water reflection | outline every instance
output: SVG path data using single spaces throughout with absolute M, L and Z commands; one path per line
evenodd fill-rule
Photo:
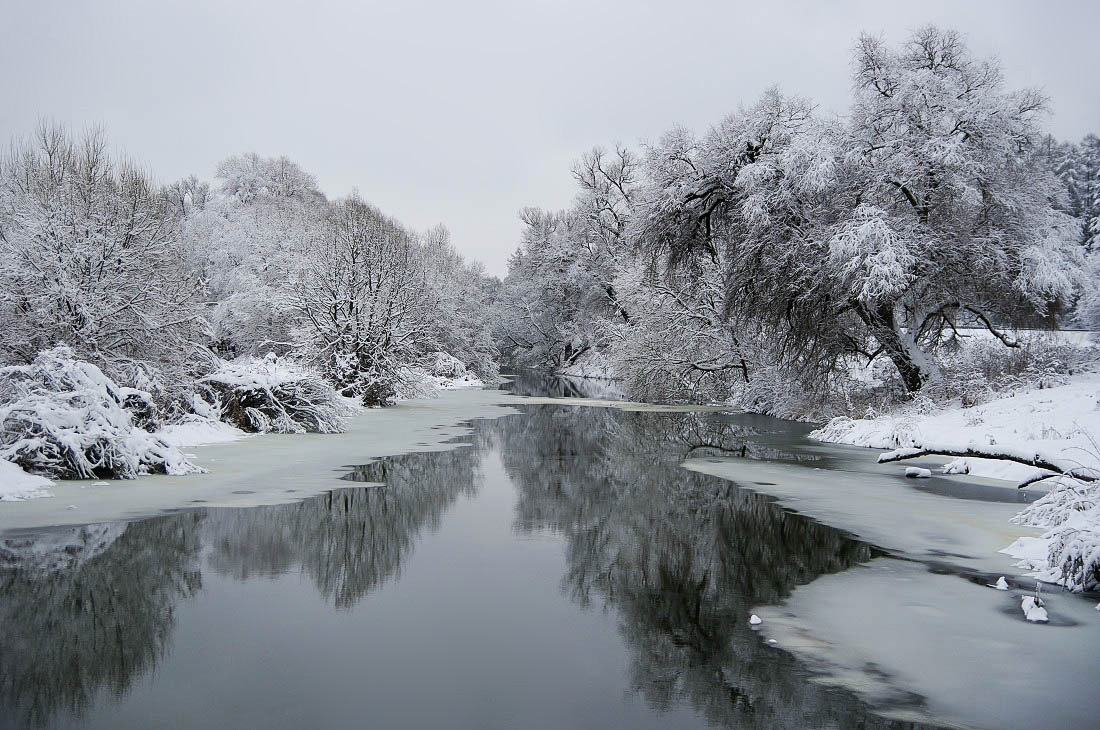
M 300 572 L 333 609 L 353 611 L 364 596 L 397 581 L 421 538 L 440 527 L 448 510 L 462 497 L 478 498 L 486 458 L 499 459 L 517 492 L 513 528 L 517 533 L 547 532 L 561 536 L 565 550 L 561 581 L 563 599 L 581 607 L 613 611 L 630 658 L 629 686 L 656 713 L 689 706 L 717 727 L 913 727 L 880 719 L 848 693 L 815 684 L 788 654 L 764 644 L 746 623 L 750 606 L 781 600 L 797 585 L 871 558 L 873 549 L 834 530 L 786 512 L 767 499 L 725 481 L 679 468 L 682 459 L 707 454 L 797 460 L 804 457 L 777 421 L 696 414 L 630 413 L 600 408 L 529 406 L 523 414 L 474 424 L 471 448 L 389 458 L 349 470 L 343 478 L 359 484 L 298 503 L 249 509 L 205 509 L 127 524 L 91 526 L 61 533 L 0 539 L 0 701 L 7 711 L 0 724 L 16 727 L 47 724 L 58 711 L 78 717 L 100 691 L 122 702 L 135 680 L 149 673 L 168 650 L 178 602 L 201 592 L 203 569 L 242 582 Z M 474 573 L 475 567 L 457 560 L 453 570 Z
M 616 381 L 598 378 L 579 378 L 538 371 L 521 370 L 510 374 L 500 388 L 518 395 L 525 396 L 568 398 L 588 398 L 610 400 L 625 400 L 625 395 Z
M 117 699 L 124 696 L 137 678 L 150 671 L 169 647 L 177 602 L 201 590 L 198 530 L 204 515 L 194 512 L 127 524 L 89 526 L 39 536 L 10 538 L 0 541 L 0 700 L 0 723 L 8 727 L 39 726 L 61 709 L 78 716 L 99 691 Z
M 528 418 L 490 424 L 501 444 L 504 463 L 519 492 L 516 527 L 524 532 L 548 528 L 565 536 L 568 568 L 562 584 L 569 597 L 584 607 L 596 602 L 619 615 L 621 632 L 631 651 L 631 684 L 657 712 L 685 704 L 703 713 L 714 726 L 744 728 L 867 727 L 911 727 L 875 716 L 849 694 L 811 683 L 788 655 L 764 644 L 746 622 L 751 606 L 781 600 L 797 585 L 870 559 L 873 549 L 833 529 L 786 512 L 766 498 L 723 481 L 678 468 L 681 459 L 703 448 L 724 452 L 772 454 L 775 448 L 752 442 L 757 429 L 694 414 L 620 414 L 598 409 L 537 410 Z
M 298 568 L 311 577 L 319 593 L 341 610 L 351 607 L 367 593 L 400 576 L 401 565 L 424 529 L 436 530 L 443 515 L 461 494 L 475 494 L 479 455 L 468 447 L 446 452 L 398 456 L 353 468 L 343 479 L 385 485 L 380 488 L 342 488 L 305 502 L 240 510 L 212 511 L 205 524 L 206 542 L 213 547 L 209 563 L 216 572 L 246 581 L 254 575 L 276 576 Z

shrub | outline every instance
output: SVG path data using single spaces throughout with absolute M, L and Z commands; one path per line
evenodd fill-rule
M 344 420 L 351 412 L 351 408 L 341 395 L 318 374 L 298 363 L 269 354 L 263 359 L 248 357 L 229 362 L 222 362 L 215 372 L 202 378 L 199 383 L 206 388 L 222 419 L 246 431 L 284 433 L 336 433 L 344 430 Z
M 184 474 L 201 470 L 186 459 L 181 452 L 135 423 L 135 412 L 142 422 L 156 422 L 156 406 L 148 392 L 120 386 L 108 377 L 95 365 L 77 359 L 69 348 L 63 346 L 40 352 L 30 365 L 16 365 L 0 368 L 0 457 L 17 464 L 26 471 L 56 478 L 131 478 L 150 473 Z

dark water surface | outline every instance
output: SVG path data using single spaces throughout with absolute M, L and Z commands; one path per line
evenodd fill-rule
M 696 414 L 648 413 L 549 405 L 524 407 L 522 414 L 477 423 L 469 444 L 452 451 L 394 457 L 351 469 L 345 477 L 356 484 L 299 503 L 247 509 L 197 509 L 144 520 L 0 537 L 0 727 L 86 728 L 918 728 L 882 718 L 848 692 L 819 685 L 788 653 L 769 645 L 747 624 L 750 606 L 781 601 L 795 586 L 871 558 L 872 548 L 830 528 L 782 510 L 767 498 L 677 466 L 690 452 L 783 458 L 783 421 Z

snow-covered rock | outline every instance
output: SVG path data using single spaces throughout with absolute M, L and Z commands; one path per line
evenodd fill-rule
M 929 478 L 933 475 L 929 469 L 918 467 L 907 467 L 905 471 L 905 476 L 909 478 Z
M 1000 591 L 1006 591 L 1010 588 L 1004 576 L 1000 576 L 995 584 L 991 584 L 990 587 L 994 588 Z
M 1042 601 L 1034 596 L 1029 595 L 1023 597 L 1021 603 L 1021 608 L 1026 619 L 1031 622 L 1042 623 L 1047 623 L 1049 620 L 1047 610 L 1042 606 Z
M 749 619 L 749 623 L 754 626 L 762 624 L 762 619 L 756 614 L 752 614 Z

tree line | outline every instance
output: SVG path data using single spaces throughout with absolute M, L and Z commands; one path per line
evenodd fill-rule
M 918 392 L 951 379 L 944 362 L 967 330 L 983 329 L 1001 348 L 1019 349 L 1015 328 L 1053 327 L 1075 318 L 1091 327 L 1099 324 L 1100 142 L 1091 134 L 1078 144 L 1059 143 L 1043 131 L 1048 100 L 1036 90 L 1008 90 L 997 61 L 976 57 L 956 32 L 926 26 L 895 48 L 870 35 L 860 36 L 853 50 L 851 104 L 843 118 L 821 113 L 811 101 L 772 89 L 701 134 L 677 127 L 639 148 L 593 149 L 574 166 L 577 198 L 565 211 L 524 210 L 524 232 L 497 301 L 496 334 L 505 362 L 568 372 L 594 368 L 619 376 L 636 396 L 708 399 L 736 397 L 768 409 L 798 392 L 807 404 L 848 388 L 854 371 L 875 363 L 877 375 L 900 394 Z
M 234 156 L 219 164 L 214 185 L 193 177 L 159 186 L 150 173 L 111 150 L 101 130 L 75 136 L 59 125 L 44 122 L 28 137 L 14 141 L 0 163 L 0 319 L 6 326 L 0 346 L 0 365 L 28 364 L 42 351 L 62 343 L 120 383 L 160 393 L 183 392 L 223 360 L 271 355 L 309 364 L 345 394 L 372 404 L 388 402 L 411 367 L 429 361 L 434 353 L 447 352 L 476 374 L 491 380 L 497 373 L 496 348 L 483 316 L 499 282 L 457 252 L 445 227 L 415 231 L 353 194 L 331 201 L 320 191 L 315 178 L 286 157 Z

